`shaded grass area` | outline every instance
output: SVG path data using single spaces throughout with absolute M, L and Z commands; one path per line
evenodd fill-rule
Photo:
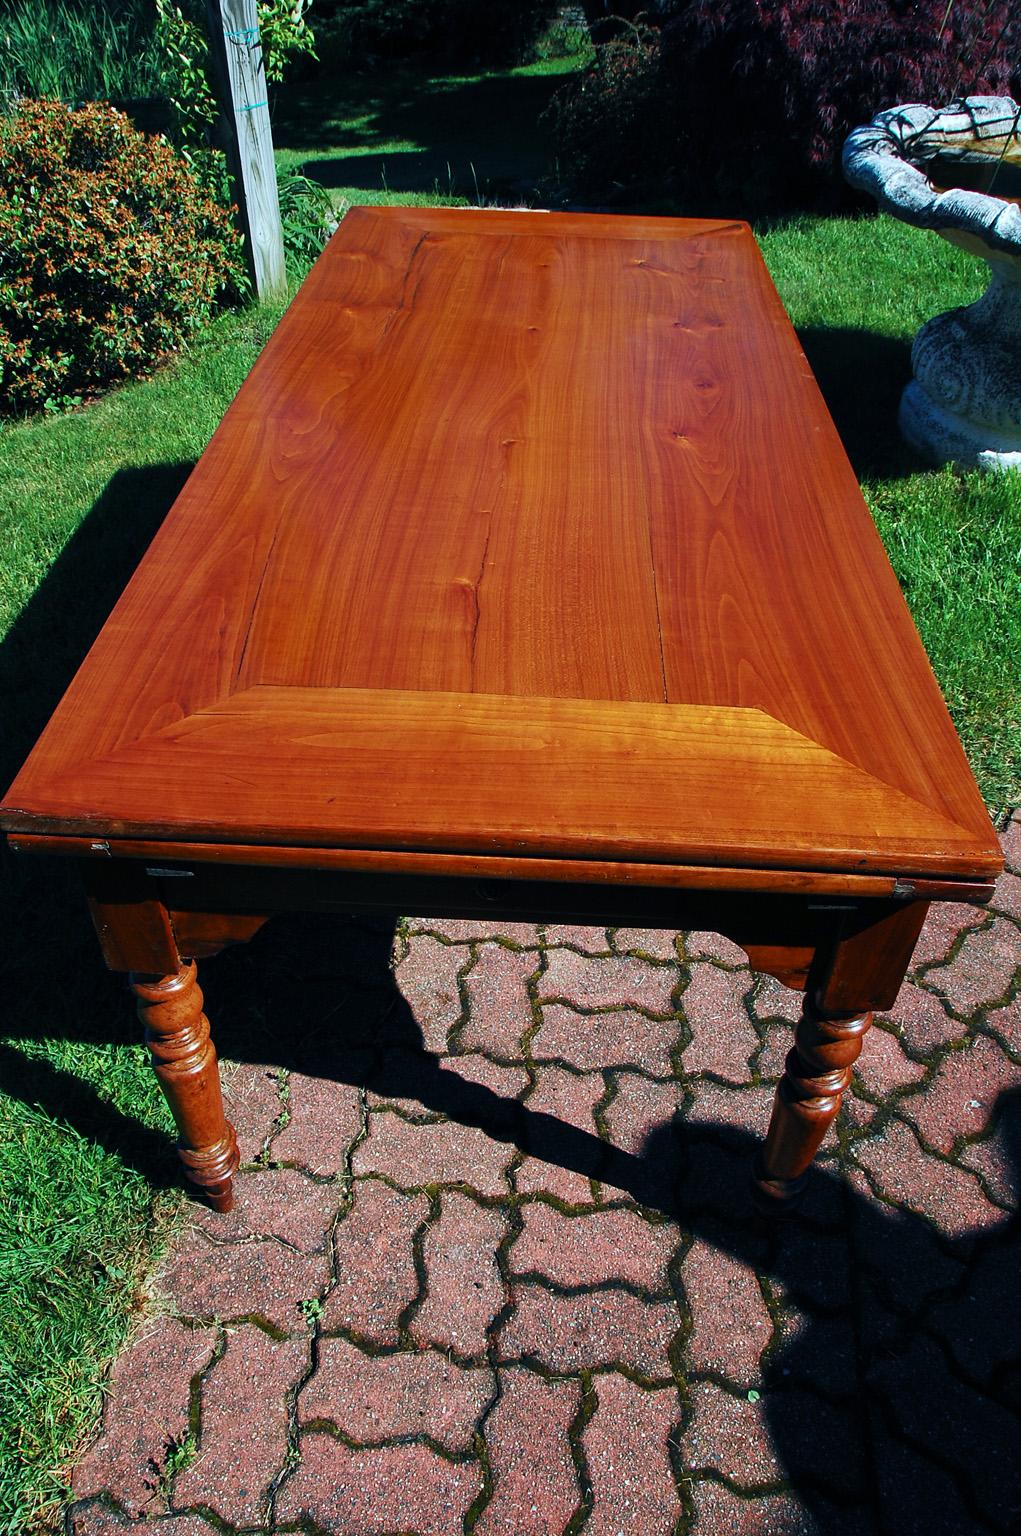
M 54 1523 L 64 1485 L 60 1469 L 96 1418 L 103 1363 L 120 1344 L 139 1298 L 139 1282 L 181 1211 L 170 1121 L 148 1068 L 122 981 L 104 972 L 71 868 L 54 861 L 15 861 L 5 851 L 0 899 L 6 939 L 2 967 L 9 1006 L 0 1067 L 0 1536 Z M 975 297 L 984 283 L 981 266 L 942 242 L 884 219 L 803 218 L 759 230 L 761 244 L 862 482 L 986 797 L 996 807 L 1021 799 L 1017 657 L 1021 645 L 1021 475 L 1004 480 L 924 469 L 898 438 L 895 405 L 909 370 L 909 338 L 928 314 Z M 276 311 L 224 316 L 178 364 L 77 414 L 0 428 L 0 698 L 4 713 L 0 776 L 9 783 L 274 325 Z M 429 79 L 413 72 L 303 84 L 278 104 L 278 160 L 316 176 L 341 208 L 352 202 L 541 201 L 550 167 L 545 133 L 536 119 L 569 63 L 557 61 L 489 77 Z
M 474 76 L 452 75 L 435 77 L 409 66 L 358 74 L 336 70 L 282 93 L 275 106 L 273 130 L 279 166 L 297 169 L 327 187 L 336 208 L 357 204 L 540 202 L 550 169 L 551 143 L 541 117 L 566 76 L 578 68 L 578 58 L 545 60 L 520 68 Z

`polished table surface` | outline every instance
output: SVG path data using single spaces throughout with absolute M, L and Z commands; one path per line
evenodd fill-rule
M 875 898 L 984 898 L 1001 866 L 997 842 L 918 637 L 838 437 L 750 232 L 742 223 L 493 211 L 386 208 L 350 211 L 255 366 L 4 804 L 2 821 L 16 847 L 95 858 L 458 877 Z

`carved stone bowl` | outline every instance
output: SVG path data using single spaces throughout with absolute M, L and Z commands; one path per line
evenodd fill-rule
M 844 175 L 852 185 L 871 194 L 883 210 L 908 223 L 931 230 L 987 260 L 991 275 L 988 289 L 976 303 L 935 316 L 920 329 L 912 347 L 913 379 L 902 396 L 899 421 L 904 437 L 928 457 L 986 469 L 1021 468 L 1021 107 L 1009 98 L 975 96 L 938 108 L 911 104 L 884 111 L 848 136 L 843 155 Z

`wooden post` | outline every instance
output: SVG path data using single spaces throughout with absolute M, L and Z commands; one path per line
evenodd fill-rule
M 227 133 L 228 158 L 245 241 L 247 262 L 256 293 L 261 301 L 284 294 L 287 282 L 264 64 L 258 26 L 256 0 L 206 0 L 211 51 Z

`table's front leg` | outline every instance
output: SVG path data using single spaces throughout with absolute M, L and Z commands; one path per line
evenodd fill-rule
M 819 948 L 808 978 L 803 1011 L 776 1095 L 768 1133 L 756 1167 L 755 1180 L 760 1203 L 768 1211 L 790 1206 L 800 1193 L 810 1165 L 839 1107 L 872 1020 L 872 1010 L 893 1007 L 929 905 L 919 900 L 908 905 L 879 904 L 859 910 L 839 923 L 831 942 Z
M 861 1050 L 863 1040 L 872 1023 L 872 1012 L 826 1018 L 807 995 L 793 1045 L 786 1060 L 784 1074 L 778 1087 L 769 1128 L 756 1171 L 756 1181 L 761 1195 L 772 1204 L 788 1205 L 800 1194 L 810 1165 L 840 1107 L 843 1092 L 850 1084 L 853 1065 Z
M 155 1071 L 179 1131 L 178 1151 L 190 1182 L 199 1188 L 216 1211 L 227 1212 L 233 1205 L 232 1179 L 240 1161 L 234 1129 L 225 1117 L 217 1059 L 203 1007 L 203 997 L 197 981 L 197 967 L 193 961 L 181 964 L 177 972 L 161 977 L 132 972 L 130 978 Z
M 182 960 L 168 910 L 156 883 L 141 866 L 128 861 L 90 862 L 81 864 L 93 919 L 107 963 L 112 970 L 129 972 L 155 1071 L 179 1131 L 178 1151 L 190 1182 L 218 1211 L 228 1211 L 233 1203 L 232 1177 L 239 1164 L 236 1136 L 225 1116 L 216 1053 L 212 1043 L 194 960 Z

